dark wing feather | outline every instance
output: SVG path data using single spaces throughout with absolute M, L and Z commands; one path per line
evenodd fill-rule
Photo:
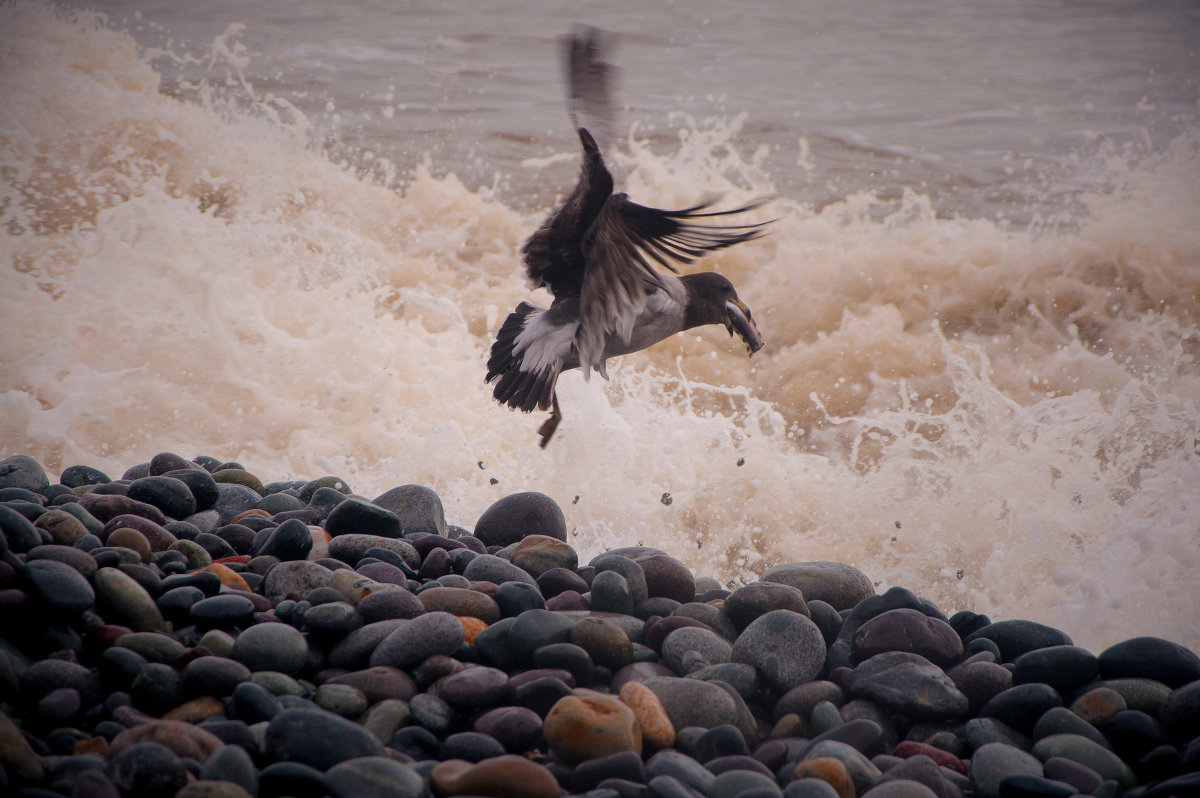
M 759 237 L 764 233 L 764 223 L 725 225 L 703 223 L 708 219 L 731 216 L 758 208 L 763 200 L 725 211 L 709 211 L 713 200 L 680 210 L 666 211 L 639 205 L 628 200 L 625 194 L 614 194 L 606 201 L 583 241 L 584 268 L 580 301 L 581 324 L 576 336 L 576 346 L 585 378 L 592 367 L 605 375 L 604 360 L 605 339 L 613 333 L 628 342 L 638 315 L 644 309 L 647 284 L 663 286 L 662 279 L 651 261 L 677 272 L 675 263 L 689 264 L 706 253 Z
M 584 128 L 592 132 L 602 150 L 611 143 L 615 115 L 612 100 L 612 90 L 616 69 L 605 58 L 611 47 L 613 35 L 593 27 L 581 27 L 563 39 L 564 65 L 566 73 L 568 113 L 574 129 Z

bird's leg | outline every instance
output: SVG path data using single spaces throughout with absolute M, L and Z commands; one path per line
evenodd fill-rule
M 552 396 L 552 412 L 550 417 L 539 428 L 538 433 L 541 438 L 540 447 L 545 448 L 553 435 L 562 419 L 560 407 L 557 398 L 557 392 L 555 391 Z

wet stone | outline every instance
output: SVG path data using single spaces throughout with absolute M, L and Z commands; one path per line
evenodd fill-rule
M 285 521 L 272 529 L 265 529 L 259 534 L 263 536 L 260 541 L 256 540 L 250 551 L 254 556 L 267 555 L 276 557 L 281 561 L 289 561 L 304 560 L 313 548 L 312 534 L 304 523 L 295 519 Z
M 137 581 L 117 568 L 105 567 L 96 570 L 92 584 L 96 594 L 96 604 L 104 618 L 128 626 L 137 631 L 158 631 L 165 628 L 163 618 L 151 596 Z
M 429 657 L 438 654 L 449 655 L 455 653 L 464 641 L 464 628 L 456 617 L 444 612 L 429 612 L 406 622 L 380 641 L 369 657 L 370 666 L 387 665 L 403 669 L 413 667 Z
M 187 664 L 182 673 L 183 686 L 185 693 L 192 696 L 207 695 L 222 697 L 230 695 L 237 686 L 251 677 L 251 671 L 246 666 L 234 660 L 221 656 L 205 656 L 193 660 Z
M 499 585 L 493 597 L 502 617 L 515 617 L 530 609 L 546 609 L 546 602 L 537 586 L 522 582 L 509 581 Z
M 1042 777 L 1042 765 L 1035 757 L 1018 749 L 999 743 L 988 743 L 975 752 L 972 758 L 969 776 L 972 787 L 980 798 L 1001 798 L 1000 783 L 1007 776 L 1018 774 L 1025 774 L 1038 777 Z
M 463 572 L 462 576 L 471 581 L 485 581 L 492 582 L 498 585 L 508 581 L 514 581 L 525 582 L 532 585 L 536 585 L 533 577 L 510 562 L 494 555 L 479 555 L 472 559 Z
M 548 714 L 543 724 L 543 731 L 548 745 L 555 755 L 567 762 L 577 763 L 626 751 L 640 754 L 642 749 L 641 733 L 634 712 L 614 696 L 597 695 L 567 696 L 557 702 Z
M 497 703 L 507 694 L 508 678 L 506 673 L 495 668 L 483 667 L 474 667 L 465 669 L 447 677 L 441 682 L 438 692 L 439 696 L 448 703 L 456 707 L 469 708 L 487 707 Z
M 359 534 L 377 536 L 385 538 L 399 538 L 404 535 L 399 518 L 389 510 L 361 499 L 352 497 L 338 503 L 325 519 L 325 529 L 330 535 Z
M 278 671 L 288 674 L 295 674 L 303 668 L 308 658 L 308 645 L 299 631 L 288 625 L 280 623 L 262 623 L 248 627 L 236 638 L 232 654 L 233 659 L 243 664 L 252 671 Z
M 724 611 L 739 631 L 744 630 L 753 620 L 770 611 L 781 609 L 790 610 L 806 617 L 810 614 L 803 594 L 797 589 L 789 585 L 765 582 L 753 582 L 736 590 L 725 600 Z
M 187 484 L 173 477 L 163 476 L 147 476 L 130 483 L 126 492 L 128 498 L 155 506 L 167 517 L 178 519 L 185 518 L 197 512 L 197 503 Z
M 852 608 L 864 599 L 875 594 L 871 580 L 859 570 L 848 565 L 834 562 L 806 562 L 777 565 L 766 569 L 760 577 L 760 581 L 785 584 L 799 589 L 806 599 L 825 601 L 839 611 Z
M 171 795 L 188 783 L 188 768 L 173 751 L 158 743 L 146 742 L 134 745 L 114 755 L 109 762 L 108 774 L 113 784 L 126 796 L 146 796 Z
M 939 667 L 946 668 L 960 661 L 963 653 L 962 642 L 958 635 L 947 622 L 910 608 L 901 608 L 884 612 L 860 625 L 852 638 L 852 654 L 856 660 L 861 661 L 887 651 L 907 651 L 921 655 Z
M 967 712 L 968 702 L 966 696 L 959 692 L 950 678 L 939 668 L 919 655 L 902 652 L 887 652 L 873 657 L 855 668 L 849 682 L 850 693 L 858 697 L 867 698 L 894 712 L 916 719 L 956 718 Z
M 969 713 L 976 714 L 981 707 L 998 694 L 1012 687 L 1012 673 L 1006 668 L 994 662 L 986 661 L 976 661 L 964 663 L 949 670 L 948 674 L 954 682 L 956 687 L 969 699 Z
M 184 701 L 184 694 L 181 674 L 169 665 L 158 663 L 150 663 L 142 668 L 130 687 L 130 693 L 135 707 L 148 714 L 159 717 Z
M 963 735 L 969 747 L 974 750 L 980 748 L 989 743 L 1001 743 L 1026 751 L 1031 750 L 1033 741 L 1030 737 L 1014 730 L 1000 721 L 988 718 L 973 718 L 964 725 Z
M 679 678 L 653 678 L 644 683 L 660 701 L 673 726 L 677 731 L 689 726 L 709 728 L 727 723 L 735 716 L 737 707 L 732 697 L 718 686 L 711 683 Z
M 375 504 L 395 514 L 400 523 L 402 534 L 425 533 L 444 535 L 446 531 L 446 524 L 444 510 L 440 497 L 431 489 L 424 486 L 411 484 L 393 488 L 373 500 Z
M 1072 640 L 1062 631 L 1035 622 L 1023 620 L 1006 620 L 990 624 L 972 633 L 964 639 L 964 644 L 970 644 L 974 639 L 985 638 L 995 643 L 1004 662 L 1013 662 L 1022 655 L 1035 650 L 1056 646 L 1073 646 Z
M 1016 659 L 1012 673 L 1012 684 L 1047 683 L 1063 696 L 1092 681 L 1097 676 L 1099 664 L 1097 657 L 1085 649 L 1075 646 L 1063 645 L 1038 649 L 1025 654 Z
M 161 476 L 175 479 L 181 482 L 187 487 L 195 502 L 196 508 L 195 512 L 203 512 L 213 507 L 220 498 L 219 490 L 216 482 L 208 472 L 200 469 L 190 468 L 182 468 L 164 472 Z
M 733 655 L 733 646 L 711 630 L 691 626 L 677 629 L 669 634 L 662 643 L 662 660 L 680 675 L 687 673 L 683 661 L 688 652 L 696 652 L 708 664 L 728 663 Z
M 523 753 L 537 747 L 542 739 L 542 718 L 534 711 L 525 707 L 515 706 L 500 706 L 482 713 L 475 720 L 473 726 L 474 730 L 488 735 L 498 741 L 508 753 Z
M 553 568 L 544 572 L 536 578 L 536 582 L 543 596 L 548 599 L 570 590 L 580 594 L 587 592 L 589 588 L 588 583 L 573 570 L 562 568 Z
M 296 762 L 323 771 L 347 760 L 365 756 L 384 756 L 384 747 L 374 736 L 360 726 L 344 718 L 318 709 L 284 709 L 269 722 L 264 740 L 263 751 L 268 761 L 276 762 L 285 761 Z
M 524 492 L 509 495 L 492 504 L 480 517 L 475 524 L 474 534 L 487 546 L 507 546 L 517 542 L 530 535 L 541 535 L 566 541 L 566 523 L 562 510 L 554 500 L 544 494 L 536 492 Z
M 352 759 L 335 766 L 325 773 L 324 780 L 333 798 L 420 798 L 426 793 L 424 780 L 413 767 L 382 756 L 372 756 Z
M 1085 737 L 1100 745 L 1107 746 L 1107 742 L 1100 731 L 1093 726 L 1065 707 L 1055 707 L 1046 711 L 1037 721 L 1032 730 L 1032 735 L 1035 740 L 1054 735 L 1071 734 Z
M 255 610 L 255 604 L 247 597 L 231 594 L 224 594 L 201 599 L 190 606 L 189 618 L 201 631 L 213 628 L 228 630 L 236 627 L 246 627 L 251 624 Z
M 54 611 L 73 615 L 88 609 L 95 603 L 95 592 L 84 575 L 70 565 L 54 560 L 46 559 L 27 562 L 23 571 L 23 575 L 32 588 L 32 593 L 43 601 L 45 605 Z
M 356 718 L 364 712 L 368 706 L 367 698 L 363 692 L 352 686 L 346 684 L 326 683 L 317 688 L 315 696 L 315 703 L 321 708 L 347 718 Z
M 586 617 L 572 625 L 567 640 L 585 650 L 596 665 L 607 668 L 615 673 L 633 661 L 633 646 L 625 632 L 618 626 L 602 618 Z
M 806 616 L 786 609 L 780 609 L 765 613 L 750 623 L 738 636 L 732 651 L 732 660 L 754 666 L 767 686 L 781 694 L 800 684 L 815 679 L 824 664 L 826 653 L 824 639 L 816 625 Z
M 430 693 L 420 693 L 412 698 L 409 703 L 409 708 L 413 722 L 440 737 L 448 733 L 457 720 L 457 716 L 454 709 L 445 701 L 437 695 Z
M 1031 733 L 1036 722 L 1050 709 L 1062 706 L 1062 697 L 1048 684 L 1032 683 L 1015 686 L 996 695 L 981 708 L 980 713 L 982 717 L 993 718 L 1022 733 L 1027 734 Z
M 269 570 L 264 578 L 262 585 L 262 593 L 273 602 L 277 602 L 289 594 L 305 595 L 316 588 L 329 585 L 333 577 L 333 572 L 318 563 L 306 561 L 280 562 Z
M 55 544 L 68 546 L 73 545 L 89 533 L 87 526 L 76 516 L 64 510 L 52 509 L 40 515 L 34 523 L 35 528 L 44 530 L 49 533 Z
M 1132 678 L 1152 679 L 1173 688 L 1177 688 L 1200 679 L 1200 656 L 1182 645 L 1157 637 L 1144 636 L 1127 640 L 1111 646 L 1099 655 L 1098 662 L 1100 676 L 1105 679 Z
M 559 568 L 573 572 L 578 566 L 578 556 L 574 549 L 560 539 L 543 535 L 529 535 L 511 547 L 510 561 L 527 572 L 536 579 L 549 570 Z
M 1127 708 L 1123 697 L 1115 691 L 1106 687 L 1100 687 L 1088 691 L 1072 701 L 1069 709 L 1084 720 L 1093 726 L 1099 727 L 1111 717 Z
M 71 465 L 64 469 L 60 477 L 60 483 L 71 488 L 108 483 L 112 481 L 108 475 L 99 469 L 85 465 Z
M 444 739 L 439 750 L 439 756 L 442 760 L 455 759 L 471 762 L 477 762 L 504 755 L 506 750 L 497 740 L 486 734 L 473 731 L 450 734 Z
M 1116 781 L 1124 787 L 1133 786 L 1136 782 L 1133 772 L 1117 755 L 1099 743 L 1082 736 L 1070 734 L 1057 734 L 1042 738 L 1035 743 L 1032 751 L 1033 755 L 1044 761 L 1052 757 L 1060 757 L 1072 760 L 1098 773 L 1103 779 Z

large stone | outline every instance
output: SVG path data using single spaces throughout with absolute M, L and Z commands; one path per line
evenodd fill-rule
M 1073 641 L 1062 631 L 1033 621 L 1014 619 L 992 623 L 968 635 L 964 640 L 965 645 L 981 638 L 992 641 L 999 648 L 1002 660 L 1006 662 L 1012 662 L 1026 653 L 1051 646 L 1073 645 Z
M 524 570 L 536 579 L 546 572 L 555 568 L 564 568 L 574 572 L 578 567 L 578 555 L 572 547 L 560 539 L 543 535 L 528 535 L 511 548 L 510 559 L 513 564 Z
M 413 667 L 435 654 L 452 655 L 463 644 L 465 637 L 464 627 L 456 617 L 444 612 L 430 612 L 405 622 L 386 637 L 376 646 L 369 660 L 371 666 L 386 665 L 404 669 Z
M 399 519 L 396 514 L 382 507 L 359 498 L 351 497 L 341 502 L 331 510 L 325 521 L 325 529 L 332 537 L 347 534 L 360 534 L 377 536 L 385 538 L 401 538 L 404 533 Z
M 5 772 L 30 782 L 39 783 L 43 780 L 45 774 L 40 760 L 22 734 L 20 728 L 4 713 L 0 711 L 0 764 Z
M 1042 766 L 1037 758 L 1017 748 L 998 742 L 985 744 L 973 753 L 969 773 L 970 784 L 979 798 L 1000 798 L 1001 794 L 1000 782 L 1008 775 L 1025 774 L 1042 777 Z
M 93 577 L 93 585 L 96 595 L 96 605 L 106 620 L 124 625 L 136 631 L 163 631 L 166 625 L 156 604 L 144 587 L 119 568 L 105 567 L 97 570 Z
M 913 609 L 902 608 L 884 612 L 860 625 L 852 639 L 852 652 L 856 660 L 861 661 L 887 651 L 907 651 L 921 655 L 940 667 L 946 668 L 960 661 L 964 652 L 961 638 L 947 622 Z
M 451 760 L 439 763 L 430 771 L 429 780 L 433 793 L 439 796 L 480 796 L 488 798 L 560 798 L 561 789 L 556 779 L 546 768 L 521 756 L 507 754 L 474 764 L 463 760 Z
M 1033 747 L 1033 755 L 1044 762 L 1052 757 L 1060 757 L 1072 760 L 1093 770 L 1106 780 L 1112 780 L 1127 788 L 1136 784 L 1134 773 L 1117 755 L 1103 746 L 1083 736 L 1071 734 L 1058 734 L 1045 737 L 1037 741 Z
M 874 586 L 867 576 L 852 566 L 835 562 L 820 561 L 816 562 L 789 563 L 770 567 L 759 577 L 759 581 L 786 584 L 798 588 L 808 601 L 817 600 L 825 601 L 839 611 L 852 608 L 865 598 L 874 595 Z
M 303 597 L 316 588 L 329 586 L 333 578 L 333 572 L 319 563 L 301 560 L 301 561 L 282 562 L 272 567 L 264 577 L 261 587 L 262 593 L 275 604 L 290 594 Z
M 544 494 L 535 492 L 524 492 L 509 495 L 492 504 L 477 520 L 473 534 L 489 546 L 507 546 L 517 542 L 530 535 L 542 535 L 566 541 L 565 518 L 559 505 L 552 499 Z
M 176 519 L 183 519 L 197 512 L 197 503 L 188 485 L 179 479 L 165 476 L 149 476 L 132 481 L 125 492 L 128 498 L 150 504 L 162 511 L 165 516 Z
M 248 667 L 252 671 L 277 671 L 291 675 L 298 673 L 304 667 L 308 657 L 308 646 L 302 634 L 290 625 L 279 623 L 260 623 L 245 629 L 235 640 L 232 658 Z
M 432 489 L 420 485 L 410 484 L 393 488 L 376 498 L 373 503 L 395 514 L 400 523 L 402 534 L 416 533 L 446 535 L 446 523 L 443 505 L 439 496 Z
M 689 726 L 710 728 L 728 723 L 736 716 L 737 706 L 733 698 L 716 684 L 691 679 L 677 678 L 650 678 L 644 683 L 660 701 L 669 718 L 674 729 L 679 730 Z
M 333 558 L 354 566 L 365 556 L 367 551 L 373 548 L 379 548 L 397 555 L 405 565 L 415 572 L 421 565 L 421 557 L 413 545 L 406 540 L 388 538 L 373 534 L 340 534 L 332 539 L 329 544 L 329 555 Z
M 732 661 L 753 665 L 766 684 L 778 693 L 782 693 L 800 684 L 815 679 L 823 666 L 826 654 L 824 639 L 818 627 L 805 615 L 784 608 L 768 612 L 754 620 L 741 632 L 733 646 Z
M 72 615 L 91 608 L 95 601 L 95 593 L 92 587 L 81 573 L 66 563 L 46 559 L 29 561 L 25 566 L 23 574 L 32 587 L 33 591 L 51 610 Z
M 325 771 L 340 763 L 360 757 L 385 756 L 385 748 L 370 732 L 353 722 L 319 709 L 298 708 L 283 710 L 271 720 L 266 730 L 263 747 L 265 758 L 272 762 L 291 761 Z
M 222 747 L 223 743 L 218 737 L 205 729 L 187 722 L 169 720 L 158 720 L 133 727 L 119 733 L 110 743 L 110 751 L 114 755 L 132 746 L 145 743 L 155 743 L 165 746 L 177 756 L 202 762 Z
M 142 742 L 114 753 L 110 759 L 108 772 L 113 784 L 126 796 L 142 796 L 173 795 L 187 784 L 189 775 L 186 765 L 171 751 L 163 745 L 152 742 Z
M 577 763 L 626 751 L 640 754 L 642 749 L 641 731 L 635 713 L 616 697 L 597 694 L 568 696 L 558 701 L 547 715 L 543 724 L 543 732 L 551 751 L 565 762 Z
M 329 769 L 325 774 L 324 780 L 334 798 L 422 798 L 426 793 L 424 780 L 412 766 L 381 756 L 368 756 L 347 760 Z
M 890 711 L 916 719 L 933 720 L 958 718 L 966 712 L 969 704 L 967 697 L 957 689 L 952 680 L 939 668 L 920 655 L 903 652 L 887 652 L 873 657 L 856 667 L 850 677 L 849 690 L 853 696 L 873 700 Z
M 1109 647 L 1099 655 L 1098 662 L 1100 676 L 1105 679 L 1134 678 L 1145 678 L 1161 682 L 1172 688 L 1177 688 L 1200 679 L 1200 657 L 1189 649 L 1177 643 L 1157 637 L 1143 636 L 1124 641 Z
M 0 487 L 14 487 L 37 491 L 49 485 L 49 479 L 43 467 L 34 459 L 26 455 L 14 455 L 0 461 Z

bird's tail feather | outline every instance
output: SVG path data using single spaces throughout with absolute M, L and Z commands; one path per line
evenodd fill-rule
M 561 361 L 535 371 L 522 371 L 515 349 L 517 336 L 523 331 L 528 316 L 541 309 L 523 301 L 505 320 L 491 348 L 485 384 L 496 380 L 493 396 L 501 403 L 526 412 L 536 409 L 549 409 L 553 400 L 555 384 L 561 369 Z

